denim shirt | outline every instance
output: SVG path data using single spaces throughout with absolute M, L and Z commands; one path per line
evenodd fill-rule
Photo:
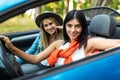
M 42 51 L 43 51 L 43 45 L 42 45 L 39 46 L 39 42 L 40 42 L 41 38 L 40 40 L 40 34 L 39 34 L 34 41 L 31 47 L 26 51 L 24 51 L 28 54 L 30 54 L 34 55 Z M 16 56 L 16 59 L 18 63 L 22 64 L 22 63 L 25 61 L 20 58 Z M 39 47 L 39 49 L 38 50 L 38 45 Z

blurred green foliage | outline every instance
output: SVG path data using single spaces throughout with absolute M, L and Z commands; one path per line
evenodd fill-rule
M 36 25 L 34 21 L 35 20 L 30 19 L 30 17 L 23 14 L 24 15 L 20 15 L 10 19 L 0 24 L 0 34 L 6 33 L 17 32 L 22 31 L 26 31 L 30 30 L 39 29 Z
M 0 34 L 7 33 L 16 32 L 23 31 L 27 31 L 32 30 L 39 29 L 36 25 L 34 21 L 36 20 L 29 18 L 31 17 L 24 14 L 21 15 L 17 16 L 8 20 L 1 24 L 0 25 Z M 63 0 L 62 1 L 56 2 L 54 2 L 41 6 L 42 8 L 42 12 L 47 11 L 52 11 L 57 13 L 62 16 L 63 16 L 64 6 L 64 4 Z M 120 0 L 119 2 L 115 2 L 118 0 L 110 0 L 110 4 L 109 6 L 116 9 L 120 9 Z M 82 4 L 81 9 L 92 7 L 91 2 L 91 0 L 84 0 L 86 1 Z M 73 0 L 73 5 L 74 3 L 73 8 L 76 9 L 77 1 L 78 0 Z

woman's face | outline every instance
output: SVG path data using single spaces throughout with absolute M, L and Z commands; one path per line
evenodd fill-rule
M 72 40 L 78 38 L 79 35 L 81 34 L 82 30 L 81 24 L 79 23 L 77 19 L 74 19 L 70 20 L 70 21 L 66 23 L 66 31 L 71 41 Z
M 55 21 L 54 23 L 53 20 L 48 19 L 44 19 L 43 22 L 43 27 L 47 33 L 50 33 L 48 34 L 52 35 L 56 32 L 57 28 L 56 23 L 55 25 Z

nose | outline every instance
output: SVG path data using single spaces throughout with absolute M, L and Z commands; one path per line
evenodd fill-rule
M 48 29 L 51 29 L 52 28 L 51 25 L 48 25 Z
M 72 25 L 71 31 L 74 32 L 75 31 L 75 27 L 73 26 Z

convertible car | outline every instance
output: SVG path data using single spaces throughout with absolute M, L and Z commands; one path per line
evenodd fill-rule
M 64 65 L 40 71 L 34 72 L 36 73 L 31 73 L 28 75 L 24 75 L 20 64 L 19 65 L 15 58 L 15 55 L 11 54 L 13 53 L 7 49 L 3 41 L 0 40 L 0 80 L 120 80 L 120 62 L 119 64 L 120 58 L 120 47 L 117 47 L 109 50 L 103 51 L 102 51 L 98 54 L 93 55 L 77 61 L 73 62 L 69 64 Z M 120 39 L 120 15 L 115 9 L 108 7 L 96 7 L 92 8 L 89 8 L 81 10 L 84 12 L 87 22 L 88 22 L 89 34 L 90 35 L 94 37 L 102 37 L 109 38 Z M 58 1 L 62 1 L 60 0 L 10 0 L 1 0 L 0 3 L 0 22 L 1 24 L 5 22 L 9 19 L 17 15 L 22 14 L 27 10 L 33 8 L 52 2 Z M 28 49 L 31 45 L 34 40 L 39 33 L 39 30 L 32 30 L 34 31 L 21 32 L 5 34 L 1 34 L 9 37 L 14 45 L 24 51 Z

